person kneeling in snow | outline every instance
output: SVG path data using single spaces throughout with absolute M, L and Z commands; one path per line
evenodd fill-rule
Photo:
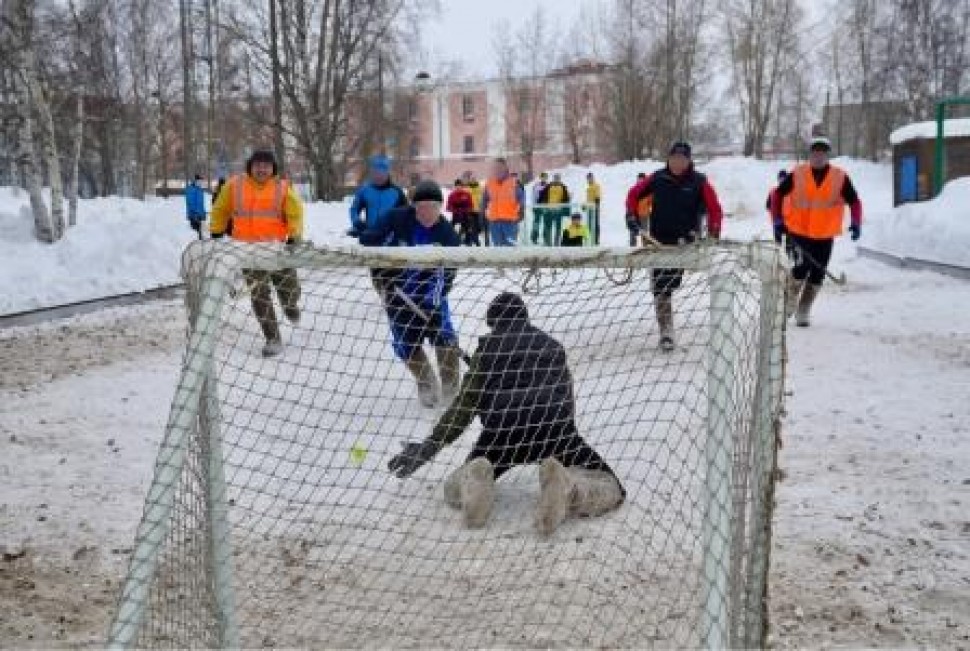
M 425 441 L 405 444 L 404 450 L 389 461 L 389 470 L 402 479 L 410 476 L 445 447 L 459 438 L 477 414 L 483 429 L 467 461 L 447 478 L 444 487 L 445 500 L 451 507 L 462 510 L 467 527 L 484 527 L 493 507 L 495 480 L 517 465 L 540 463 L 541 492 L 536 509 L 536 527 L 542 535 L 550 535 L 569 515 L 596 516 L 620 507 L 627 494 L 613 471 L 576 430 L 573 383 L 562 344 L 530 323 L 526 304 L 518 294 L 502 293 L 492 301 L 485 316 L 491 332 L 482 338 L 458 394 Z
M 426 340 L 435 347 L 441 383 L 440 394 L 449 402 L 458 391 L 460 378 L 458 336 L 451 319 L 448 296 L 457 273 L 455 268 L 444 269 L 407 268 L 403 269 L 373 269 L 373 283 L 381 296 L 390 322 L 394 352 L 404 362 L 416 381 L 420 403 L 429 409 L 439 402 L 438 378 L 422 346 Z M 359 234 L 361 244 L 365 246 L 435 246 L 458 247 L 461 241 L 452 226 L 441 214 L 443 194 L 436 182 L 426 180 L 416 184 L 412 206 L 392 209 L 383 221 Z

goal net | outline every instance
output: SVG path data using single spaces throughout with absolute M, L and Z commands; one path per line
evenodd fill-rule
M 111 647 L 532 648 L 759 647 L 766 624 L 766 592 L 776 440 L 783 384 L 784 274 L 777 246 L 760 243 L 706 243 L 670 249 L 376 249 L 255 246 L 215 241 L 192 244 L 183 258 L 190 326 L 182 369 L 109 639 Z M 447 302 L 459 346 L 470 354 L 491 331 L 487 308 L 502 291 L 522 296 L 531 324 L 562 344 L 570 371 L 576 431 L 609 466 L 626 492 L 623 504 L 596 517 L 569 516 L 548 536 L 536 531 L 535 512 L 543 490 L 536 464 L 515 467 L 495 481 L 493 507 L 482 528 L 470 528 L 445 498 L 445 484 L 483 434 L 482 417 L 472 420 L 464 434 L 403 480 L 387 469 L 404 444 L 426 440 L 449 405 L 421 406 L 415 380 L 394 351 L 387 307 L 372 282 L 371 269 L 458 270 Z M 295 268 L 300 283 L 300 320 L 293 325 L 275 308 L 284 344 L 282 355 L 263 358 L 264 335 L 252 311 L 252 269 L 270 272 Z M 675 349 L 660 351 L 651 279 L 655 270 L 685 269 L 682 286 L 672 294 Z M 527 388 L 543 374 L 519 368 L 514 378 L 490 371 L 500 385 Z M 516 438 L 523 421 L 514 419 L 501 446 L 531 445 Z

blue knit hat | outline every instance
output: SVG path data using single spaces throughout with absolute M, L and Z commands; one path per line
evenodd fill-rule
M 389 174 L 391 169 L 391 161 L 386 155 L 373 155 L 369 160 L 369 169 L 380 173 Z

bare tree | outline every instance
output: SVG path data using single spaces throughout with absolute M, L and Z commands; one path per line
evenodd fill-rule
M 17 116 L 20 124 L 19 157 L 34 219 L 36 237 L 43 242 L 51 243 L 61 238 L 64 232 L 64 221 L 59 162 L 53 132 L 53 121 L 47 99 L 40 82 L 36 60 L 33 1 L 28 0 L 7 0 L 0 9 L 0 40 L 11 61 L 15 73 L 14 84 L 17 90 Z M 38 157 L 38 139 L 42 150 L 50 179 L 52 204 L 50 211 L 44 202 L 42 194 L 42 175 Z M 39 116 L 35 127 L 34 114 Z
M 560 39 L 557 26 L 550 20 L 542 6 L 537 6 L 516 31 L 506 23 L 497 28 L 493 38 L 493 48 L 503 88 L 503 100 L 505 104 L 506 149 L 518 153 L 528 178 L 534 175 L 536 153 L 545 148 L 551 135 L 546 118 L 556 101 L 547 76 L 557 58 Z
M 892 86 L 905 100 L 911 118 L 918 119 L 931 115 L 934 103 L 945 96 L 958 94 L 963 86 L 963 80 L 970 65 L 970 51 L 967 46 L 970 35 L 970 0 L 891 0 L 884 22 L 878 29 L 887 46 L 884 70 Z
M 363 87 L 379 50 L 394 58 L 404 42 L 403 26 L 417 24 L 411 17 L 426 10 L 418 0 L 292 0 L 271 3 L 277 14 L 271 18 L 267 6 L 255 6 L 227 21 L 226 28 L 246 46 L 255 86 L 270 88 L 273 84 L 274 54 L 269 29 L 271 22 L 278 27 L 278 71 L 282 118 L 278 120 L 261 115 L 258 88 L 252 96 L 253 120 L 256 125 L 273 127 L 277 122 L 293 156 L 306 161 L 316 197 L 333 198 L 342 190 L 343 161 L 349 151 L 347 139 L 348 98 Z
M 798 54 L 797 25 L 800 18 L 794 0 L 728 0 L 722 5 L 727 46 L 731 56 L 733 81 L 741 112 L 744 136 L 743 155 L 762 157 L 772 113 L 777 101 L 783 77 Z

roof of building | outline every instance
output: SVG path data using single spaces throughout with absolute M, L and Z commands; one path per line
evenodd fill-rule
M 895 145 L 914 139 L 935 139 L 937 131 L 937 124 L 935 120 L 910 124 L 897 129 L 890 134 L 890 144 Z M 948 119 L 944 121 L 944 137 L 948 138 L 961 137 L 970 137 L 970 118 L 962 118 L 958 119 Z

